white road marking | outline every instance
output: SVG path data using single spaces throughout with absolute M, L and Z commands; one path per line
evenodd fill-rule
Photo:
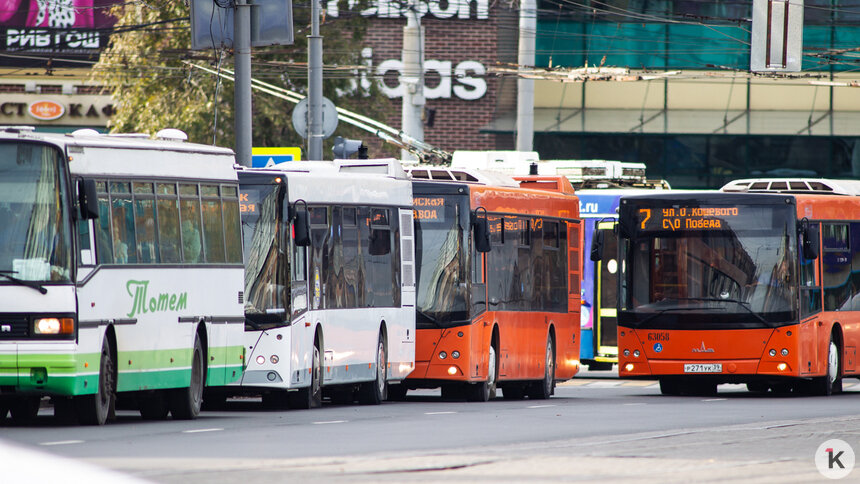
M 622 405 L 627 406 L 636 406 L 647 405 L 644 403 L 625 403 Z
M 712 399 L 708 399 L 702 400 L 704 402 L 710 402 L 723 401 L 728 400 L 725 398 L 716 398 Z
M 331 421 L 324 421 L 312 422 L 312 424 L 317 425 L 336 424 L 341 423 L 345 423 L 348 421 L 344 420 L 335 420 Z
M 209 432 L 222 431 L 225 429 L 221 428 L 211 428 L 207 429 L 201 429 L 187 430 L 181 432 L 183 433 L 198 433 Z
M 532 409 L 539 408 L 543 408 L 554 407 L 558 405 L 534 405 L 532 406 L 531 406 L 526 407 Z
M 458 412 L 450 411 L 442 411 L 440 412 L 426 412 L 423 414 L 428 415 L 440 415 L 451 414 L 455 414 Z
M 80 440 L 69 440 L 65 441 L 45 442 L 38 445 L 47 446 L 67 445 L 84 443 L 84 441 Z

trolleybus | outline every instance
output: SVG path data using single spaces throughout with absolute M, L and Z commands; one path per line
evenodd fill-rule
M 583 247 L 589 247 L 595 233 L 600 232 L 606 244 L 605 258 L 594 261 L 587 257 L 583 258 L 581 292 L 581 330 L 580 361 L 591 370 L 611 370 L 618 359 L 617 336 L 617 257 L 615 249 L 617 245 L 615 226 L 617 222 L 619 198 L 623 195 L 670 189 L 667 181 L 647 179 L 645 164 L 610 160 L 539 160 L 536 152 L 489 151 L 456 151 L 451 164 L 455 168 L 492 170 L 512 175 L 524 175 L 530 173 L 542 175 L 563 175 L 569 179 L 579 199 L 582 224 Z
M 331 162 L 291 162 L 258 169 L 239 169 L 242 221 L 245 255 L 245 301 L 247 365 L 241 381 L 241 391 L 261 394 L 266 406 L 319 407 L 325 392 L 335 401 L 377 404 L 386 398 L 389 383 L 402 381 L 413 369 L 415 353 L 415 299 L 412 194 L 409 178 L 395 159 L 378 160 L 347 160 Z
M 714 394 L 719 383 L 745 383 L 753 391 L 805 391 L 826 395 L 840 390 L 842 378 L 860 376 L 855 350 L 860 342 L 857 319 L 860 308 L 860 244 L 860 184 L 855 181 L 779 179 L 733 181 L 718 192 L 669 193 L 621 198 L 619 234 L 620 238 L 619 371 L 622 378 L 658 378 L 663 394 Z
M 117 403 L 136 406 L 145 418 L 196 418 L 205 386 L 221 386 L 240 378 L 243 365 L 243 272 L 238 202 L 238 186 L 232 150 L 183 142 L 186 136 L 177 130 L 162 130 L 155 141 L 144 135 L 101 135 L 90 129 L 68 134 L 36 133 L 32 128 L 0 128 L 0 377 L 0 419 L 10 413 L 16 421 L 35 417 L 43 395 L 52 397 L 56 413 L 99 425 L 112 416 Z
M 569 182 L 563 177 L 521 177 L 516 180 L 501 175 L 416 167 L 411 170 L 416 221 L 416 254 L 418 281 L 416 307 L 417 343 L 415 372 L 391 392 L 402 398 L 409 389 L 441 387 L 443 396 L 483 402 L 495 396 L 497 386 L 502 389 L 504 398 L 547 398 L 553 393 L 555 382 L 572 378 L 579 369 L 579 324 L 580 230 L 577 199 Z

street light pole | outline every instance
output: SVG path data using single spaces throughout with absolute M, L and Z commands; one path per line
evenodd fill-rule
M 252 137 L 251 52 L 251 6 L 247 0 L 236 0 L 235 4 L 234 25 L 234 46 L 235 80 L 234 84 L 235 122 L 235 150 L 237 163 L 244 166 L 251 166 Z
M 534 80 L 518 76 L 517 87 L 517 102 L 516 145 L 517 151 L 533 151 L 534 123 Z M 519 29 L 518 61 L 519 69 L 535 66 L 535 45 L 537 8 L 536 0 L 520 0 Z
M 424 140 L 422 117 L 425 104 L 425 99 L 423 94 L 424 80 L 423 66 L 424 62 L 424 37 L 418 14 L 416 0 L 408 0 L 407 25 L 403 28 L 402 67 L 401 84 L 405 86 L 405 90 L 402 100 L 401 130 L 414 139 L 420 141 Z M 417 160 L 414 155 L 405 150 L 401 150 L 401 157 L 405 160 Z
M 311 0 L 312 6 L 311 12 L 312 20 L 312 27 L 311 34 L 308 38 L 308 147 L 308 160 L 322 160 L 323 124 L 322 114 L 323 105 L 322 98 L 323 82 L 322 38 L 319 31 L 320 27 L 320 0 Z

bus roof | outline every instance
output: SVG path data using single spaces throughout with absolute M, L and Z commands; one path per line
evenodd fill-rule
M 819 178 L 815 179 L 795 178 L 753 178 L 735 180 L 728 183 L 720 189 L 724 192 L 762 192 L 828 195 L 839 195 L 856 196 L 860 195 L 860 180 L 836 180 Z

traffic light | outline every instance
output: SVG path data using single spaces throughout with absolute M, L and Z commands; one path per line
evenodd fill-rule
M 335 159 L 347 159 L 358 151 L 360 159 L 362 154 L 363 152 L 365 159 L 367 150 L 364 146 L 361 140 L 346 139 L 338 136 L 334 141 L 333 151 Z

